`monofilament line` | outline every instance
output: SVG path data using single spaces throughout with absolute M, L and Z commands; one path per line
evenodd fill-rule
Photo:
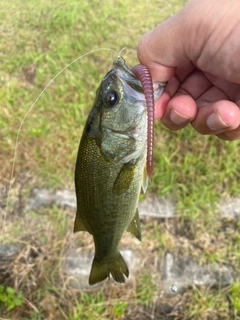
M 110 48 L 98 48 L 100 49 L 95 49 L 75 59 L 56 74 L 45 87 L 37 97 L 26 113 L 21 121 L 20 125 L 17 132 L 13 160 L 12 168 L 10 176 L 8 191 L 7 196 L 6 206 L 5 210 L 3 214 L 3 219 L 1 231 L 1 236 L 3 236 L 4 229 L 9 205 L 10 197 L 10 193 L 12 186 L 16 160 L 19 137 L 22 127 L 27 117 L 37 102 L 43 94 L 55 79 L 64 71 L 73 64 L 84 57 L 94 52 L 106 50 L 114 52 L 118 57 L 122 51 L 122 49 L 119 54 L 114 50 Z

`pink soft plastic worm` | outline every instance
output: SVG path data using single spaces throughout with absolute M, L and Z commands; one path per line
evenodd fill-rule
M 154 93 L 152 79 L 151 75 L 148 69 L 143 65 L 140 64 L 135 66 L 132 70 L 132 71 L 135 75 L 140 81 L 142 85 L 144 94 L 145 96 L 147 108 L 148 121 L 147 128 L 147 158 L 146 162 L 147 174 L 149 178 L 151 177 L 153 169 L 153 157 L 154 135 Z

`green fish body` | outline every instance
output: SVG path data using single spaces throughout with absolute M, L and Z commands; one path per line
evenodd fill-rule
M 125 230 L 131 233 L 141 241 L 141 231 L 137 207 L 141 186 L 145 192 L 147 186 L 146 161 L 147 139 L 147 123 L 146 104 L 141 83 L 124 63 L 122 59 L 114 60 L 112 68 L 103 79 L 97 91 L 96 100 L 87 120 L 79 146 L 75 172 L 75 181 L 77 201 L 77 210 L 74 227 L 74 232 L 81 231 L 87 231 L 93 236 L 95 247 L 95 254 L 89 279 L 89 284 L 92 285 L 101 281 L 112 275 L 117 282 L 125 282 L 124 275 L 128 277 L 129 270 L 118 248 L 119 243 Z M 158 94 L 159 97 L 163 89 L 161 87 Z

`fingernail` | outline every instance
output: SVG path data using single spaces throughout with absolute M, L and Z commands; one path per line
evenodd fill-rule
M 226 129 L 228 126 L 222 119 L 218 113 L 216 112 L 214 112 L 208 117 L 206 122 L 208 127 L 212 130 L 216 130 L 215 131 Z
M 170 118 L 173 123 L 177 125 L 180 125 L 185 124 L 191 121 L 191 119 L 189 119 L 189 118 L 182 115 L 175 110 L 173 108 L 170 113 Z

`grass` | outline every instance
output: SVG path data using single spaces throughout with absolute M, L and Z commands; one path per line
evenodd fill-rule
M 154 174 L 148 193 L 155 193 L 161 196 L 174 198 L 179 218 L 166 226 L 165 222 L 151 222 L 143 224 L 143 239 L 142 250 L 148 251 L 151 247 L 153 253 L 143 274 L 137 278 L 137 283 L 131 280 L 120 289 L 114 284 L 106 285 L 98 292 L 82 292 L 68 288 L 62 270 L 62 260 L 70 243 L 82 244 L 82 236 L 72 239 L 73 213 L 55 207 L 26 213 L 22 210 L 33 187 L 59 188 L 64 186 L 73 189 L 73 174 L 78 145 L 84 124 L 95 97 L 95 92 L 102 78 L 110 68 L 117 55 L 110 50 L 101 50 L 84 57 L 70 66 L 53 81 L 31 110 L 22 127 L 19 138 L 13 186 L 3 240 L 7 242 L 19 242 L 22 247 L 20 254 L 9 268 L 8 276 L 0 276 L 2 287 L 0 313 L 7 319 L 92 319 L 94 314 L 95 319 L 148 319 L 155 317 L 161 319 L 240 319 L 239 284 L 236 280 L 232 287 L 215 290 L 211 288 L 195 288 L 179 297 L 174 311 L 169 307 L 170 302 L 162 297 L 156 282 L 161 281 L 150 274 L 152 259 L 163 255 L 167 250 L 177 253 L 193 255 L 202 263 L 206 262 L 231 264 L 239 275 L 240 269 L 240 254 L 239 223 L 232 220 L 216 220 L 216 205 L 223 196 L 238 196 L 240 191 L 238 158 L 239 142 L 225 142 L 211 136 L 199 136 L 190 126 L 178 132 L 171 132 L 156 121 Z M 17 131 L 24 116 L 40 93 L 56 74 L 77 58 L 94 49 L 111 48 L 117 52 L 126 47 L 122 54 L 128 65 L 132 66 L 137 63 L 136 48 L 141 35 L 178 11 L 187 1 L 183 0 L 132 2 L 125 0 L 90 1 L 2 0 L 0 4 L 1 33 L 0 38 L 1 47 L 0 52 L 1 69 L 0 78 L 0 204 L 4 206 L 12 166 Z M 14 301 L 13 296 L 22 297 L 23 293 L 24 301 Z M 21 270 L 22 260 L 26 269 Z M 52 302 L 49 308 L 48 300 Z

